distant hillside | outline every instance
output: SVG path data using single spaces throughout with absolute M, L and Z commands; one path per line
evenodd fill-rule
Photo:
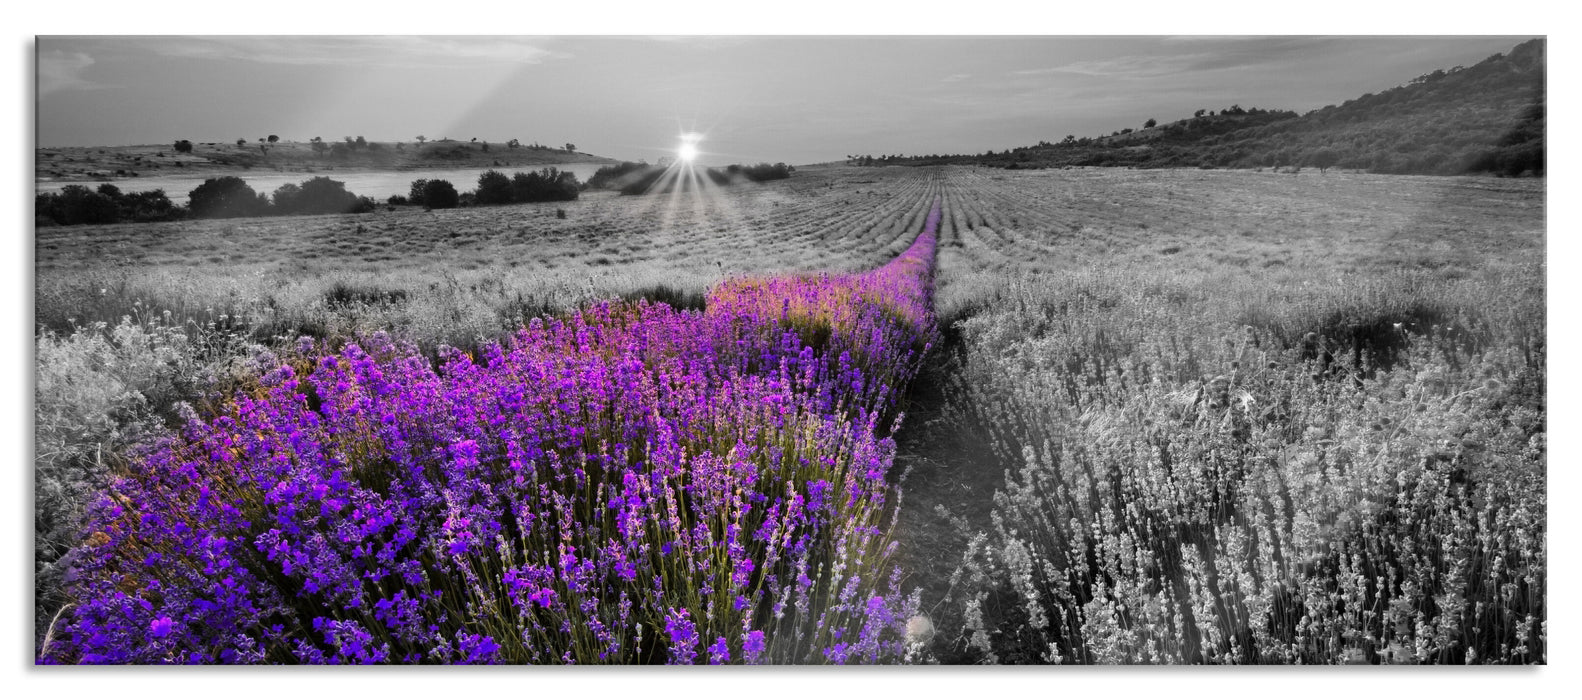
M 188 142 L 184 151 L 176 143 L 134 146 L 40 148 L 35 151 L 35 175 L 40 180 L 77 180 L 88 181 L 178 173 L 234 173 L 252 169 L 287 172 L 316 172 L 320 170 L 418 170 L 440 168 L 531 168 L 578 162 L 613 163 L 618 161 L 561 147 L 555 148 L 531 144 L 446 140 L 419 142 L 374 142 L 358 139 L 330 141 L 244 140 L 240 143 Z
M 1290 111 L 1232 108 L 1216 112 L 1201 111 L 1191 118 L 1089 138 L 1067 137 L 1059 143 L 1044 143 L 980 155 L 857 157 L 847 161 L 857 165 L 964 163 L 1011 168 L 1039 168 L 1078 165 L 1152 167 L 1338 167 L 1384 173 L 1449 174 L 1487 172 L 1542 175 L 1545 170 L 1545 104 L 1546 44 L 1540 38 L 1516 46 L 1509 54 L 1497 54 L 1473 66 L 1437 70 L 1398 87 L 1300 115 Z

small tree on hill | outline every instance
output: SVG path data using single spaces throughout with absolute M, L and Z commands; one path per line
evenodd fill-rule
M 271 134 L 267 138 L 268 143 L 273 144 L 278 143 L 279 139 L 278 135 Z
M 193 150 L 193 145 L 191 141 L 183 139 L 175 142 L 173 146 L 174 150 L 180 153 L 191 153 Z
M 564 150 L 570 152 L 574 152 L 578 149 L 574 144 L 570 143 L 566 143 L 564 146 Z
M 427 138 L 423 135 L 419 135 L 414 138 L 420 145 L 420 146 L 426 142 Z
M 1157 125 L 1157 121 L 1153 118 L 1149 118 L 1144 124 L 1144 128 L 1152 128 Z

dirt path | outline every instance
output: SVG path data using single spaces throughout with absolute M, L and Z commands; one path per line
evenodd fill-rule
M 898 451 L 893 471 L 901 481 L 902 501 L 894 532 L 899 544 L 897 562 L 902 572 L 902 590 L 921 589 L 922 611 L 935 626 L 934 651 L 937 658 L 948 663 L 956 656 L 952 651 L 963 621 L 959 601 L 950 600 L 950 580 L 973 533 L 989 528 L 994 492 L 1004 481 L 986 443 L 950 418 L 946 410 L 948 386 L 955 371 L 958 335 L 946 332 L 940 345 L 934 348 L 911 385 L 902 407 L 907 417 L 895 437 Z

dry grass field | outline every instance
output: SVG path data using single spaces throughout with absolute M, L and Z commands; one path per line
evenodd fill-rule
M 600 299 L 641 297 L 697 308 L 708 290 L 733 276 L 874 270 L 910 247 L 935 197 L 942 203 L 933 301 L 943 335 L 905 401 L 892 477 L 905 497 L 894 528 L 904 589 L 918 588 L 936 634 L 916 658 L 950 662 L 1545 662 L 1545 181 L 1213 170 L 800 167 L 792 179 L 710 192 L 636 197 L 586 192 L 578 202 L 430 211 L 402 208 L 358 215 L 44 228 L 35 233 L 38 347 L 40 620 L 67 602 L 54 587 L 85 488 L 119 467 L 122 451 L 174 421 L 176 401 L 202 402 L 249 371 L 244 360 L 263 346 L 284 352 L 304 333 L 336 343 L 384 329 L 436 358 L 440 344 L 475 349 L 543 314 L 562 314 Z
M 347 334 L 376 327 L 406 331 L 428 347 L 439 341 L 464 346 L 505 333 L 537 313 L 564 311 L 602 295 L 628 295 L 663 287 L 700 298 L 705 288 L 729 275 L 797 271 L 853 271 L 877 266 L 907 247 L 921 216 L 917 204 L 938 185 L 923 171 L 903 171 L 875 179 L 813 168 L 798 178 L 760 187 L 648 197 L 591 192 L 571 203 L 425 211 L 407 207 L 361 215 L 218 220 L 41 229 L 35 238 L 38 324 L 54 330 L 171 309 L 175 318 L 205 324 L 223 315 L 248 327 L 259 341 L 304 330 Z

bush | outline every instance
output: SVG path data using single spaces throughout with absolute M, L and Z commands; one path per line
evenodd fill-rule
M 648 163 L 628 162 L 600 167 L 585 185 L 589 188 L 608 189 L 620 189 L 652 167 Z
M 794 167 L 781 162 L 776 164 L 761 163 L 749 166 L 733 165 L 727 167 L 726 172 L 732 175 L 739 174 L 754 182 L 782 179 L 789 178 L 794 171 Z
M 109 224 L 124 221 L 143 222 L 177 220 L 185 213 L 171 202 L 162 189 L 141 192 L 123 193 L 114 184 L 104 183 L 94 192 L 81 185 L 69 185 L 58 193 L 40 193 L 35 197 L 35 220 L 37 225 Z
M 478 204 L 486 205 L 507 204 L 517 201 L 522 201 L 515 198 L 512 180 L 503 173 L 496 170 L 491 169 L 482 173 L 479 177 L 475 197 Z
M 325 294 L 324 298 L 327 306 L 332 309 L 337 309 L 358 306 L 393 306 L 405 303 L 409 294 L 403 289 L 386 289 L 378 286 L 336 281 Z
M 327 214 L 354 213 L 364 209 L 364 204 L 356 195 L 347 191 L 343 182 L 320 176 L 303 182 L 300 186 L 288 184 L 277 189 L 274 195 L 274 205 L 279 214 Z
M 179 153 L 191 153 L 193 150 L 193 144 L 188 140 L 177 140 L 173 146 L 174 150 Z
M 425 206 L 432 209 L 445 209 L 458 207 L 460 198 L 458 192 L 452 184 L 444 180 L 426 180 L 422 189 L 421 203 Z
M 240 178 L 232 176 L 208 179 L 189 193 L 189 209 L 193 216 L 201 218 L 225 218 L 253 216 L 266 213 L 269 205 L 267 199 L 257 193 Z
M 116 223 L 120 218 L 120 208 L 115 198 L 93 191 L 82 185 L 68 185 L 58 193 L 42 193 L 35 197 L 35 216 L 40 222 L 64 225 Z M 112 186 L 110 191 L 120 194 Z
M 511 182 L 514 200 L 523 203 L 555 201 L 572 201 L 578 198 L 581 186 L 573 173 L 560 171 L 554 168 L 547 168 L 536 172 L 516 173 Z
M 133 192 L 121 196 L 118 200 L 121 219 L 137 222 L 166 221 L 180 219 L 186 212 L 173 203 L 161 188 L 149 191 Z

